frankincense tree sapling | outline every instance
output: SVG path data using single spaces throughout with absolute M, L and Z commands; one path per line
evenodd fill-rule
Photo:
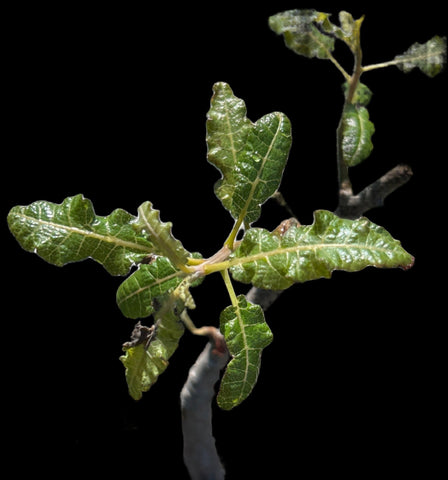
M 235 221 L 221 249 L 209 258 L 188 250 L 172 235 L 172 224 L 163 222 L 158 212 L 149 201 L 139 205 L 136 216 L 118 208 L 106 217 L 96 215 L 91 201 L 80 195 L 68 197 L 60 204 L 43 201 L 12 208 L 8 216 L 9 228 L 23 248 L 58 266 L 91 258 L 103 265 L 109 275 L 128 276 L 117 289 L 117 304 L 124 316 L 133 319 L 152 319 L 149 325 L 136 324 L 130 340 L 124 343 L 122 361 L 130 395 L 137 400 L 153 386 L 173 355 L 186 328 L 196 334 L 209 336 L 210 342 L 196 369 L 213 361 L 215 366 L 209 378 L 205 403 L 209 404 L 219 370 L 225 366 L 217 399 L 219 406 L 226 410 L 234 408 L 247 398 L 258 380 L 262 350 L 272 342 L 272 334 L 265 320 L 264 311 L 274 295 L 296 284 L 320 278 L 329 278 L 335 269 L 353 272 L 369 267 L 410 269 L 415 259 L 385 229 L 360 216 L 371 208 L 381 205 L 385 197 L 409 179 L 410 169 L 399 166 L 355 195 L 348 171 L 369 157 L 373 147 L 372 138 L 374 130 L 367 108 L 371 95 L 369 88 L 360 82 L 361 75 L 372 70 L 394 65 L 406 72 L 417 67 L 431 78 L 440 72 L 445 61 L 446 39 L 436 36 L 424 44 L 415 44 L 389 62 L 363 66 L 360 34 L 363 17 L 355 21 L 348 12 L 339 12 L 339 26 L 330 20 L 330 15 L 312 10 L 291 10 L 273 16 L 268 20 L 271 29 L 284 37 L 287 46 L 296 53 L 307 57 L 330 60 L 344 77 L 344 105 L 337 133 L 337 156 L 339 191 L 339 204 L 335 213 L 323 210 L 315 211 L 312 225 L 301 225 L 297 219 L 284 219 L 274 231 L 252 226 L 260 217 L 261 207 L 268 199 L 281 196 L 278 192 L 292 142 L 291 123 L 284 113 L 270 112 L 254 122 L 248 119 L 245 102 L 237 97 L 226 82 L 215 83 L 206 125 L 207 160 L 221 172 L 221 178 L 215 185 L 215 194 Z M 216 273 L 222 276 L 231 304 L 221 312 L 218 331 L 215 327 L 196 327 L 189 313 L 196 307 L 191 292 L 209 276 Z M 198 456 L 200 441 L 185 432 L 185 461 L 193 478 L 202 478 L 205 470 L 210 478 L 224 478 L 217 455 L 206 467 L 200 458 L 214 456 L 205 447 Z M 336 41 L 344 42 L 353 54 L 354 68 L 350 75 L 333 56 Z M 191 378 L 183 390 L 183 409 L 199 409 L 199 404 L 191 400 L 193 384 L 198 378 Z M 248 295 L 236 295 L 233 280 L 253 286 Z M 200 420 L 191 421 L 186 412 L 184 430 L 194 429 Z

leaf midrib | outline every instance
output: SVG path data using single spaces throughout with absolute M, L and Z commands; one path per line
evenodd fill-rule
M 360 244 L 332 243 L 331 244 L 303 245 L 288 247 L 281 247 L 273 250 L 261 252 L 241 257 L 232 258 L 226 261 L 208 265 L 201 266 L 201 268 L 206 275 L 211 273 L 220 271 L 237 266 L 261 260 L 266 260 L 274 256 L 290 253 L 297 253 L 301 251 L 313 250 L 349 248 L 351 249 L 366 250 L 387 254 L 393 251 L 389 248 L 385 248 Z
M 260 167 L 257 172 L 257 176 L 251 185 L 251 189 L 244 206 L 241 212 L 238 220 L 238 224 L 241 225 L 248 212 L 250 204 L 252 203 L 254 195 L 256 188 L 261 181 L 261 177 L 267 162 L 270 157 L 271 152 L 274 146 L 281 131 L 282 122 L 282 118 L 278 115 L 277 116 L 278 122 L 277 129 L 270 143 L 267 151 L 261 163 Z M 253 124 L 253 129 L 255 126 Z
M 20 213 L 21 214 L 14 214 L 27 221 L 35 222 L 43 226 L 48 226 L 59 230 L 63 230 L 67 231 L 67 236 L 73 233 L 105 242 L 128 248 L 134 250 L 139 250 L 147 253 L 151 253 L 152 249 L 144 245 L 138 243 L 127 241 L 111 235 L 103 235 L 90 230 L 84 230 L 80 228 L 44 220 L 40 219 Z

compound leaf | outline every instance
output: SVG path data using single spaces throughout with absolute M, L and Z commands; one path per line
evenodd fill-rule
M 138 342 L 124 344 L 123 349 L 126 353 L 119 358 L 125 367 L 125 374 L 128 387 L 129 393 L 133 399 L 139 400 L 144 392 L 148 391 L 157 380 L 160 374 L 164 372 L 169 363 L 168 361 L 178 347 L 179 341 L 183 334 L 185 329 L 183 324 L 180 320 L 178 312 L 182 310 L 183 306 L 179 301 L 174 302 L 172 299 L 164 303 L 160 311 L 155 313 L 156 322 L 151 330 L 145 327 L 146 331 L 151 331 L 150 338 L 146 335 Z M 138 324 L 136 328 L 142 328 Z
M 394 64 L 406 73 L 417 67 L 423 72 L 430 77 L 433 77 L 442 71 L 446 58 L 446 38 L 437 36 L 435 36 L 424 44 L 415 43 L 404 53 L 395 57 Z
M 291 10 L 279 13 L 269 18 L 269 26 L 275 33 L 283 35 L 286 46 L 298 54 L 310 58 L 328 59 L 335 46 L 335 39 L 319 30 L 318 25 L 321 25 L 324 30 L 329 32 L 334 30 L 334 26 L 329 21 L 329 15 L 325 13 L 306 9 L 308 10 Z
M 237 296 L 237 304 L 230 306 L 223 310 L 220 317 L 220 329 L 224 336 L 230 353 L 233 357 L 227 366 L 225 373 L 222 379 L 217 401 L 221 408 L 228 410 L 240 404 L 251 392 L 256 383 L 260 368 L 262 350 L 271 343 L 273 337 L 271 331 L 265 321 L 262 308 L 258 305 L 249 303 L 244 296 Z
M 315 211 L 313 224 L 309 226 L 292 226 L 281 236 L 260 228 L 253 228 L 247 231 L 240 245 L 230 258 L 229 264 L 231 273 L 236 280 L 246 283 L 251 283 L 257 287 L 270 290 L 281 290 L 287 288 L 296 282 L 303 282 L 319 278 L 330 278 L 333 270 L 358 271 L 368 266 L 387 268 L 400 267 L 406 269 L 413 265 L 414 258 L 403 249 L 399 241 L 394 239 L 385 229 L 364 218 L 353 220 L 342 219 L 327 210 Z
M 57 266 L 61 266 L 71 262 L 81 261 L 90 257 L 103 265 L 111 275 L 123 275 L 127 274 L 132 265 L 141 261 L 149 254 L 153 253 L 155 247 L 146 237 L 140 234 L 133 228 L 136 218 L 125 211 L 120 209 L 115 210 L 107 217 L 96 216 L 91 202 L 80 194 L 75 196 L 66 198 L 60 205 L 45 201 L 37 201 L 28 206 L 17 206 L 12 208 L 8 216 L 8 222 L 10 230 L 24 249 L 37 254 L 45 260 Z
M 342 118 L 342 154 L 344 162 L 347 166 L 352 167 L 360 163 L 369 156 L 373 148 L 371 138 L 375 130 L 374 125 L 369 119 L 368 111 L 365 107 L 356 105 L 347 105 L 344 110 Z
M 277 112 L 265 115 L 254 124 L 246 116 L 246 107 L 242 100 L 234 96 L 229 84 L 221 82 L 214 85 L 211 106 L 207 118 L 207 133 L 208 161 L 221 171 L 222 177 L 215 185 L 215 193 L 225 207 L 237 221 L 251 223 L 259 219 L 262 204 L 278 189 L 291 145 L 291 124 L 284 114 Z
M 170 292 L 180 284 L 185 276 L 183 272 L 175 268 L 169 259 L 165 257 L 158 257 L 149 264 L 143 264 L 119 286 L 116 297 L 119 308 L 126 317 L 135 319 L 147 317 L 153 313 L 154 309 L 153 303 L 154 299 Z

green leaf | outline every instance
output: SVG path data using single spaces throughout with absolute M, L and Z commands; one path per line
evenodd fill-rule
M 159 211 L 155 210 L 149 201 L 139 206 L 137 218 L 121 209 L 114 210 L 108 217 L 96 216 L 91 202 L 80 194 L 66 199 L 60 205 L 45 201 L 37 201 L 28 206 L 17 206 L 12 208 L 8 216 L 10 230 L 25 250 L 36 253 L 47 261 L 58 266 L 91 258 L 102 264 L 111 275 L 126 275 L 132 266 L 141 262 L 151 255 L 166 255 L 178 266 L 184 266 L 187 260 L 188 253 L 172 235 L 171 230 L 172 224 L 160 222 Z
M 111 275 L 126 275 L 133 264 L 138 263 L 155 250 L 152 243 L 133 228 L 136 218 L 123 210 L 119 209 L 114 211 L 107 217 L 96 216 L 91 202 L 81 195 L 65 198 L 61 205 L 45 201 L 37 201 L 28 206 L 17 206 L 12 208 L 8 216 L 8 222 L 10 230 L 24 249 L 37 254 L 45 260 L 57 266 L 61 266 L 71 262 L 80 261 L 90 257 L 103 265 Z
M 344 162 L 347 166 L 352 167 L 360 163 L 369 156 L 373 148 L 371 138 L 375 130 L 374 125 L 369 119 L 368 110 L 364 107 L 350 104 L 345 107 L 342 118 L 342 154 Z
M 369 104 L 373 94 L 369 87 L 359 82 L 357 86 L 352 100 L 352 104 L 358 106 L 358 107 L 363 106 L 365 107 Z M 349 88 L 349 82 L 344 82 L 342 86 L 345 98 L 347 96 Z
M 154 209 L 152 204 L 149 201 L 142 204 L 138 209 L 138 218 L 135 224 L 136 228 L 140 228 L 140 232 L 148 237 L 154 245 L 154 253 L 168 257 L 174 265 L 180 268 L 186 264 L 189 253 L 182 245 L 180 241 L 175 239 L 172 234 L 172 222 L 163 223 L 160 219 L 160 212 Z
M 151 315 L 154 311 L 153 300 L 171 291 L 179 285 L 185 277 L 185 273 L 177 269 L 173 265 L 169 259 L 165 257 L 157 257 L 154 261 L 149 264 L 144 264 L 140 265 L 139 269 L 126 279 L 122 283 L 118 288 L 116 297 L 118 306 L 124 315 L 129 318 L 143 318 Z
M 446 60 L 446 38 L 444 37 L 435 36 L 424 44 L 415 43 L 405 52 L 403 54 L 396 56 L 393 62 L 400 69 L 407 73 L 416 67 L 430 77 L 433 77 L 442 71 Z
M 246 116 L 246 107 L 242 100 L 234 96 L 228 84 L 221 82 L 214 85 L 214 93 L 207 119 L 207 133 L 208 161 L 221 171 L 223 177 L 215 185 L 215 193 L 234 219 L 251 223 L 258 219 L 261 211 L 260 206 L 278 189 L 291 145 L 291 124 L 284 114 L 276 112 L 264 116 L 253 124 Z
M 225 338 L 228 349 L 233 358 L 228 364 L 222 380 L 217 400 L 221 408 L 228 410 L 240 404 L 251 392 L 257 381 L 260 369 L 262 349 L 271 343 L 273 337 L 271 331 L 265 321 L 263 311 L 260 306 L 249 303 L 244 296 L 240 295 L 237 299 L 237 304 L 226 308 L 220 315 L 220 328 Z
M 237 250 L 232 254 L 229 261 L 230 271 L 236 280 L 246 283 L 251 283 L 257 287 L 269 290 L 281 290 L 287 288 L 296 282 L 303 282 L 321 278 L 329 278 L 334 270 L 343 270 L 352 272 L 361 270 L 368 266 L 387 268 L 400 267 L 406 269 L 413 265 L 414 258 L 403 249 L 399 241 L 395 240 L 385 229 L 363 218 L 354 221 L 340 218 L 330 212 L 322 210 L 315 212 L 313 225 L 307 226 L 291 226 L 282 237 L 263 229 L 255 228 L 248 230 Z
M 147 332 L 151 331 L 151 336 L 145 335 L 139 340 L 124 344 L 123 349 L 126 353 L 119 358 L 125 367 L 125 374 L 129 392 L 133 399 L 138 400 L 142 397 L 143 392 L 148 391 L 152 385 L 156 382 L 160 374 L 164 372 L 169 363 L 168 361 L 177 348 L 180 340 L 184 332 L 184 326 L 179 317 L 179 313 L 183 308 L 183 304 L 178 300 L 174 301 L 172 299 L 164 303 L 160 311 L 155 313 L 156 321 L 152 329 L 145 327 Z
M 333 31 L 334 27 L 329 21 L 329 15 L 325 13 L 312 10 L 291 10 L 279 13 L 269 18 L 269 26 L 275 33 L 283 35 L 286 46 L 298 54 L 310 58 L 328 59 L 333 51 L 335 46 L 335 39 L 319 30 L 318 26 L 321 25 L 324 30 L 328 32 Z

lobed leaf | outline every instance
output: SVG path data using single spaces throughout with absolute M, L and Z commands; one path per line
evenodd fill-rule
M 181 267 L 186 264 L 189 253 L 183 246 L 179 240 L 175 239 L 172 233 L 172 222 L 163 223 L 160 219 L 160 212 L 154 208 L 151 202 L 147 201 L 138 208 L 138 217 L 135 223 L 135 228 L 140 228 L 140 232 L 151 240 L 154 246 L 154 253 L 168 257 L 174 265 Z
M 214 92 L 207 118 L 207 135 L 208 161 L 221 171 L 223 177 L 215 185 L 215 192 L 225 208 L 230 212 L 234 219 L 251 223 L 258 219 L 261 211 L 260 206 L 278 189 L 291 145 L 291 124 L 284 114 L 276 112 L 264 116 L 253 124 L 246 116 L 246 107 L 242 100 L 234 96 L 229 84 L 221 82 L 214 85 Z
M 347 105 L 344 110 L 342 118 L 342 154 L 344 162 L 347 166 L 352 167 L 360 163 L 369 156 L 373 148 L 371 138 L 375 130 L 374 125 L 369 119 L 368 111 L 365 107 L 356 105 Z
M 160 374 L 164 372 L 169 363 L 168 361 L 178 347 L 179 341 L 185 330 L 183 324 L 180 320 L 178 312 L 182 310 L 183 306 L 179 302 L 167 301 L 160 311 L 155 314 L 156 320 L 151 338 L 143 338 L 143 341 L 132 346 L 123 345 L 123 349 L 126 353 L 119 358 L 125 367 L 125 374 L 128 387 L 129 393 L 133 399 L 139 400 L 144 392 L 148 391 L 157 380 Z
M 325 13 L 307 9 L 305 10 L 291 10 L 279 13 L 269 18 L 269 26 L 275 33 L 283 35 L 286 46 L 298 54 L 310 58 L 328 59 L 335 48 L 335 39 L 319 30 L 318 26 L 323 25 L 324 30 L 329 32 L 334 29 L 329 20 L 329 15 Z
M 258 305 L 249 303 L 243 294 L 237 297 L 237 305 L 228 307 L 220 315 L 220 328 L 225 338 L 228 349 L 233 358 L 228 364 L 222 380 L 217 400 L 221 408 L 228 410 L 240 404 L 249 395 L 256 384 L 260 369 L 262 349 L 271 343 L 273 337 L 271 331 L 265 321 L 262 308 Z
M 143 235 L 133 228 L 136 218 L 123 210 L 119 209 L 114 211 L 107 217 L 96 216 L 91 201 L 80 195 L 66 198 L 60 205 L 45 201 L 37 201 L 28 206 L 17 206 L 12 208 L 8 216 L 8 222 L 10 230 L 24 249 L 37 254 L 45 260 L 57 266 L 92 258 L 103 265 L 111 275 L 123 275 L 127 274 L 131 266 L 141 261 L 154 250 L 153 244 Z
M 182 281 L 185 276 L 183 272 L 175 268 L 169 259 L 165 257 L 157 257 L 154 261 L 149 264 L 143 264 L 119 286 L 116 296 L 117 303 L 121 311 L 126 317 L 135 319 L 147 317 L 154 312 L 154 307 L 153 303 L 155 299 L 168 293 L 178 286 Z
M 442 71 L 446 60 L 446 38 L 444 37 L 435 36 L 424 44 L 415 43 L 404 53 L 395 57 L 394 62 L 398 67 L 406 73 L 417 67 L 423 72 L 430 77 L 433 77 Z
M 291 226 L 282 237 L 263 229 L 255 228 L 248 230 L 240 245 L 230 258 L 230 271 L 236 280 L 246 283 L 251 283 L 257 287 L 269 290 L 281 290 L 287 288 L 296 282 L 304 282 L 319 278 L 329 278 L 334 270 L 359 271 L 368 266 L 387 268 L 400 267 L 406 269 L 413 265 L 414 258 L 403 249 L 399 241 L 394 239 L 385 229 L 371 222 L 366 217 L 355 220 L 342 219 L 330 212 L 322 210 L 315 212 L 313 225 L 307 226 Z
M 111 275 L 126 275 L 132 266 L 141 262 L 150 255 L 168 255 L 176 265 L 186 264 L 188 253 L 171 234 L 171 223 L 160 222 L 159 212 L 152 208 L 151 202 L 145 202 L 138 210 L 138 218 L 121 209 L 114 210 L 110 215 L 105 217 L 96 215 L 91 201 L 80 194 L 66 199 L 60 204 L 43 201 L 37 201 L 28 206 L 17 206 L 12 208 L 7 218 L 10 230 L 24 249 L 37 254 L 50 263 L 59 266 L 91 258 L 103 265 Z

